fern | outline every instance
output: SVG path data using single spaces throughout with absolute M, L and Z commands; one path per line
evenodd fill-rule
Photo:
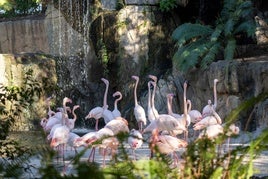
M 213 62 L 221 50 L 224 49 L 224 60 L 232 60 L 234 56 L 236 48 L 236 36 L 240 33 L 246 33 L 246 35 L 250 37 L 254 37 L 255 29 L 256 27 L 254 22 L 253 13 L 253 9 L 251 1 L 247 0 L 243 1 L 244 0 L 235 1 L 237 0 L 225 0 L 224 3 L 223 8 L 220 14 L 221 15 L 217 20 L 214 29 L 210 26 L 200 24 L 196 23 L 196 24 L 187 23 L 183 24 L 176 28 L 173 32 L 172 37 L 176 42 L 176 46 L 178 49 L 173 56 L 173 60 L 180 70 L 185 71 L 198 65 L 200 63 L 201 68 L 206 68 L 209 64 Z

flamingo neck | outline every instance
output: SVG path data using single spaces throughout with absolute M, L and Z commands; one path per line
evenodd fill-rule
M 151 107 L 151 93 L 150 84 L 152 83 L 148 82 L 148 107 Z
M 108 83 L 104 83 L 106 84 L 105 94 L 104 92 L 103 106 L 104 107 L 106 108 L 107 106 L 107 99 L 109 84 Z
M 152 96 L 152 107 L 155 108 L 154 99 L 155 99 L 156 87 L 156 81 L 155 84 L 152 86 L 154 86 Z
M 214 108 L 216 111 L 217 101 L 217 89 L 216 88 L 217 82 L 214 82 L 214 88 L 213 86 L 214 96 Z
M 185 118 L 187 114 L 187 108 L 186 95 L 186 90 L 187 86 L 185 84 L 184 86 L 183 99 L 184 112 Z
M 172 100 L 171 96 L 168 95 L 167 100 L 167 106 L 168 114 L 172 114 L 173 113 L 172 108 Z
M 190 101 L 186 104 L 188 104 L 188 108 L 187 112 L 189 113 L 191 110 L 191 101 Z
M 140 79 L 136 79 L 136 81 L 134 89 L 134 94 L 135 106 L 139 105 L 138 104 L 137 97 L 137 87 L 139 80 Z

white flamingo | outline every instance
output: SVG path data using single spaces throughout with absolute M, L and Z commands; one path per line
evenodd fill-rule
M 151 95 L 151 81 L 149 81 L 148 84 L 148 99 L 147 112 L 147 116 L 149 121 L 152 122 L 154 119 L 155 121 L 155 116 L 152 108 L 152 104 L 151 100 L 152 102 Z
M 149 79 L 150 77 L 152 79 L 154 83 L 152 83 L 154 88 L 153 87 L 152 98 L 151 105 L 153 112 L 155 116 L 156 119 L 156 116 L 160 115 L 159 114 L 156 108 L 155 107 L 155 99 L 156 89 L 157 81 L 157 77 L 153 75 L 149 75 Z
M 49 118 L 53 116 L 54 114 L 55 116 L 55 112 L 51 110 L 50 104 L 52 97 L 48 97 L 46 100 L 46 104 L 48 108 L 48 113 L 47 113 L 49 117 Z
M 212 105 L 210 105 L 211 111 L 212 111 L 212 115 L 208 116 L 204 118 L 198 122 L 194 124 L 194 127 L 193 125 L 194 130 L 198 130 L 206 128 L 208 126 L 218 124 L 222 124 L 222 121 L 220 117 L 215 111 L 216 110 L 214 110 Z
M 53 148 L 60 146 L 62 146 L 62 150 L 63 158 L 64 160 L 64 149 L 66 144 L 67 144 L 69 136 L 70 130 L 66 125 L 68 122 L 68 117 L 66 108 L 66 104 L 69 102 L 70 104 L 72 101 L 72 100 L 66 97 L 63 100 L 63 104 L 62 125 L 57 127 L 51 136 L 52 137 L 51 139 L 50 146 Z
M 109 121 L 110 121 L 114 119 L 113 113 L 108 109 L 107 100 L 108 91 L 109 87 L 109 81 L 107 79 L 103 78 L 100 79 L 105 83 L 106 87 L 103 101 L 103 111 L 102 116 L 104 119 L 106 125 Z
M 102 118 L 103 110 L 103 108 L 98 106 L 94 108 L 90 110 L 90 111 L 86 117 L 84 118 L 87 119 L 94 118 L 96 121 L 95 126 L 95 130 L 98 131 L 98 127 L 99 119 Z
M 143 125 L 145 126 L 147 121 L 146 120 L 146 114 L 144 108 L 140 105 L 138 104 L 137 95 L 137 87 L 139 82 L 139 78 L 140 77 L 132 75 L 134 76 L 131 77 L 137 82 L 135 82 L 134 93 L 134 98 L 135 104 L 134 111 L 134 115 L 138 124 L 139 130 L 140 131 L 144 130 L 143 129 Z
M 223 129 L 222 125 L 218 124 L 212 124 L 214 125 L 210 125 L 203 129 L 200 133 L 198 137 L 198 138 L 202 138 L 206 137 L 207 138 L 212 139 L 216 138 L 219 134 L 223 134 L 224 133 L 224 129 Z
M 135 151 L 142 146 L 143 142 L 143 137 L 141 133 L 140 132 L 140 131 L 133 129 L 132 129 L 129 134 L 128 141 L 128 143 L 132 151 L 132 153 L 135 161 L 136 159 L 136 155 Z
M 69 98 L 65 97 L 63 100 L 63 107 L 57 108 L 59 111 L 60 112 L 56 112 L 53 116 L 49 118 L 46 124 L 44 129 L 45 129 L 46 132 L 49 132 L 55 124 L 60 124 L 64 123 L 65 125 L 65 121 L 62 120 L 65 119 L 66 116 L 63 116 L 63 114 L 67 115 L 67 110 L 68 112 L 70 108 L 65 105 L 68 103 L 72 103 L 72 100 Z
M 192 105 L 191 100 L 188 99 L 187 101 L 188 107 L 188 113 L 191 119 L 191 123 L 195 123 L 201 120 L 202 119 L 202 115 L 201 112 L 197 111 L 199 110 L 191 109 Z
M 77 116 L 75 112 L 75 110 L 79 108 L 80 106 L 79 105 L 75 105 L 73 108 L 72 112 L 73 118 L 69 118 L 67 122 L 68 122 L 67 126 L 68 126 L 70 130 L 74 129 L 76 120 L 77 120 Z
M 77 154 L 77 146 L 75 144 L 75 140 L 76 140 L 81 137 L 77 134 L 72 132 L 70 132 L 69 135 L 68 142 L 67 140 L 67 145 L 74 149 L 76 154 Z
M 203 108 L 202 113 L 202 117 L 204 118 L 208 116 L 212 115 L 213 112 L 211 107 L 210 106 L 212 105 L 213 109 L 216 110 L 217 104 L 217 91 L 216 86 L 218 82 L 218 79 L 214 79 L 213 91 L 214 97 L 214 103 L 213 105 L 211 101 L 212 100 L 208 100 L 208 104 Z
M 114 111 L 113 109 L 112 113 L 114 117 L 114 118 L 119 117 L 121 117 L 121 113 L 118 108 L 118 102 L 122 99 L 122 95 L 120 91 L 116 91 L 113 95 L 113 97 L 115 97 L 119 96 L 114 102 Z

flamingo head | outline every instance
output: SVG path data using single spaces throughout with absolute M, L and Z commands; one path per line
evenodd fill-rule
M 107 85 L 109 84 L 109 81 L 107 79 L 103 78 L 100 79 Z
M 84 118 L 86 119 L 93 118 L 98 119 L 102 117 L 103 109 L 104 108 L 97 106 L 99 107 L 96 107 L 90 110 L 90 111 L 86 117 Z
M 186 103 L 189 104 L 191 104 L 191 100 L 187 99 Z
M 45 127 L 47 122 L 48 122 L 48 119 L 46 118 L 42 118 L 40 124 L 43 128 Z
M 214 79 L 214 84 L 216 84 L 219 80 L 218 79 Z
M 66 106 L 67 103 L 72 103 L 72 100 L 70 98 L 66 97 L 64 97 L 63 102 L 63 106 Z
M 184 89 L 186 89 L 188 84 L 188 81 L 186 80 L 183 85 L 184 85 Z
M 139 80 L 139 77 L 134 75 L 131 77 L 136 80 Z
M 113 97 L 120 96 L 122 95 L 121 92 L 117 91 L 113 94 Z
M 73 111 L 79 108 L 80 106 L 79 105 L 75 105 L 73 108 Z
M 149 75 L 148 77 L 150 78 L 155 82 L 157 82 L 157 77 L 153 75 Z

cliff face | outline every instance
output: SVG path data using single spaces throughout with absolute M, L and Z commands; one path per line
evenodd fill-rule
M 20 68 L 26 68 L 30 61 L 33 65 L 46 61 L 52 61 L 52 66 L 45 64 L 44 69 L 39 65 L 37 74 L 44 71 L 57 79 L 52 83 L 58 87 L 59 91 L 46 91 L 43 98 L 56 93 L 59 105 L 64 96 L 68 96 L 73 99 L 73 102 L 80 105 L 78 125 L 86 124 L 93 127 L 93 122 L 85 122 L 84 118 L 91 108 L 102 105 L 104 90 L 104 84 L 100 79 L 105 76 L 110 82 L 108 100 L 109 108 L 113 109 L 114 99 L 111 95 L 117 90 L 122 92 L 123 98 L 119 105 L 123 115 L 130 121 L 131 126 L 136 125 L 133 113 L 134 104 L 133 95 L 134 82 L 130 76 L 135 75 L 141 76 L 138 88 L 138 98 L 142 106 L 147 110 L 147 85 L 149 73 L 155 75 L 159 78 L 155 100 L 156 106 L 160 113 L 166 113 L 166 93 L 172 93 L 176 94 L 173 104 L 173 112 L 182 113 L 182 85 L 184 80 L 188 80 L 190 85 L 187 92 L 187 98 L 192 101 L 192 107 L 201 111 L 209 99 L 213 100 L 213 81 L 216 77 L 219 81 L 217 86 L 218 98 L 218 106 L 217 111 L 224 120 L 228 113 L 243 101 L 264 92 L 268 92 L 268 56 L 262 56 L 229 62 L 221 61 L 215 62 L 206 70 L 195 69 L 185 74 L 178 71 L 172 63 L 172 59 L 174 44 L 169 36 L 181 22 L 179 17 L 175 15 L 167 19 L 164 14 L 160 12 L 154 4 L 144 4 L 139 1 L 127 1 L 127 5 L 119 11 L 115 10 L 115 1 L 102 1 L 102 7 L 86 6 L 91 7 L 90 12 L 86 9 L 78 14 L 86 14 L 80 22 L 66 16 L 66 12 L 61 13 L 62 7 L 55 8 L 51 4 L 44 17 L 8 21 L 0 23 L 0 53 L 9 53 L 10 55 L 1 56 L 0 61 L 1 83 L 6 84 L 15 77 L 19 80 L 18 69 L 14 68 L 11 77 L 7 66 L 14 66 L 17 62 L 13 59 L 19 56 L 30 60 L 25 64 L 20 62 Z M 268 101 L 266 100 L 244 112 L 239 118 L 242 129 L 253 130 L 258 126 L 268 126 Z M 43 107 L 38 116 L 29 116 L 36 119 L 41 118 L 45 113 L 45 108 Z M 43 59 L 37 52 L 48 54 L 53 57 Z M 14 61 L 13 65 L 8 65 L 10 61 Z M 22 55 L 21 52 L 29 52 Z M 75 27 L 80 24 L 80 28 Z

